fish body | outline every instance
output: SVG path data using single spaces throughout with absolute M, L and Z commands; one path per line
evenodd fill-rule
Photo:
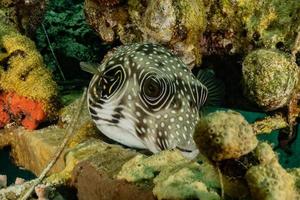
M 148 149 L 154 153 L 158 152 L 165 149 L 172 149 L 176 148 L 180 150 L 185 154 L 196 153 L 197 149 L 193 139 L 194 128 L 199 118 L 199 111 L 207 99 L 208 91 L 207 87 L 202 83 L 191 73 L 183 62 L 164 47 L 154 44 L 133 44 L 130 45 L 118 47 L 109 58 L 104 61 L 97 69 L 90 83 L 88 90 L 88 104 L 90 115 L 100 131 L 108 137 L 120 143 L 130 147 Z

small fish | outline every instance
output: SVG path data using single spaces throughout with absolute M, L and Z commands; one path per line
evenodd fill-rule
M 99 66 L 94 68 L 82 63 L 82 69 L 94 74 L 88 89 L 88 104 L 90 115 L 100 131 L 105 135 L 113 140 L 130 147 L 148 149 L 154 153 L 158 152 L 165 149 L 178 149 L 188 157 L 193 157 L 199 153 L 193 140 L 194 129 L 199 117 L 199 111 L 204 104 L 209 100 L 216 102 L 220 100 L 219 90 L 211 73 L 200 73 L 198 79 L 193 75 L 182 61 L 168 50 L 160 45 L 152 44 L 133 44 L 119 47 Z

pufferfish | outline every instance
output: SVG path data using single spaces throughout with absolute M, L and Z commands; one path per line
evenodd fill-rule
M 211 75 L 203 72 L 197 79 L 190 71 L 180 58 L 174 55 L 167 49 L 157 44 L 132 44 L 118 47 L 101 65 L 94 69 L 90 69 L 89 65 L 82 65 L 83 70 L 92 72 L 94 75 L 89 85 L 87 98 L 90 115 L 99 130 L 109 138 L 124 145 L 135 148 L 147 149 L 154 153 L 158 152 L 165 149 L 179 149 L 185 156 L 193 158 L 198 152 L 193 139 L 194 128 L 199 118 L 199 110 L 208 100 L 215 101 L 219 99 L 219 94 L 217 85 Z

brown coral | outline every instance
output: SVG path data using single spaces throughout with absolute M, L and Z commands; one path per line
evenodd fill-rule
M 101 5 L 110 6 L 114 6 L 120 3 L 120 0 L 97 0 Z

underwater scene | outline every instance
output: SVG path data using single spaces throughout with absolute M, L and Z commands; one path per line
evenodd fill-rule
M 300 0 L 258 0 L 254 1 L 238 0 L 0 0 L 0 200 L 186 200 L 300 200 L 300 129 L 299 125 L 300 107 Z

